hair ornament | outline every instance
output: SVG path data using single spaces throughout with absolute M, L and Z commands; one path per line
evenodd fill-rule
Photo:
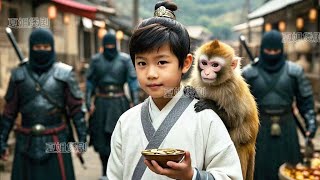
M 175 20 L 176 18 L 174 14 L 171 10 L 168 9 L 163 6 L 160 6 L 160 7 L 156 9 L 154 13 L 154 17 L 164 17 L 168 18 L 173 19 Z

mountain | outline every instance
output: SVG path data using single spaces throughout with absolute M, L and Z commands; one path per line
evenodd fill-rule
M 200 25 L 205 27 L 213 33 L 214 38 L 225 39 L 232 39 L 232 32 L 231 30 L 232 26 L 245 22 L 247 17 L 247 5 L 246 0 L 173 0 L 178 6 L 178 10 L 176 14 L 178 20 L 185 25 Z M 139 0 L 139 16 L 144 19 L 153 16 L 154 6 L 158 0 Z M 115 7 L 120 14 L 129 18 L 132 17 L 133 0 L 114 0 Z M 255 9 L 261 5 L 266 0 L 250 0 L 250 10 Z

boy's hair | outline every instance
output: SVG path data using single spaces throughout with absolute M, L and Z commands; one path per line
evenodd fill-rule
M 167 43 L 169 44 L 171 50 L 179 60 L 179 67 L 182 67 L 185 59 L 190 51 L 190 40 L 189 35 L 185 27 L 179 22 L 171 18 L 161 16 L 163 17 L 154 17 L 147 19 L 143 20 L 134 31 L 129 43 L 130 55 L 133 63 L 135 66 L 135 54 L 140 53 L 149 52 L 159 48 L 163 45 Z M 173 14 L 174 11 L 177 10 L 177 6 L 172 2 L 164 1 L 160 1 L 155 6 L 155 10 L 162 6 L 166 8 L 166 10 Z

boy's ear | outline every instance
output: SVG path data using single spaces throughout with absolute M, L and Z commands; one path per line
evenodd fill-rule
M 182 69 L 182 73 L 184 74 L 185 73 L 189 71 L 187 70 L 189 70 L 191 66 L 193 61 L 193 57 L 192 54 L 188 54 L 185 60 L 184 61 Z

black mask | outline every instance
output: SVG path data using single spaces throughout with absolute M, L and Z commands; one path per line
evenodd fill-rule
M 268 71 L 276 71 L 278 70 L 284 65 L 285 61 L 283 54 L 283 49 L 282 36 L 280 32 L 273 30 L 272 31 L 265 33 L 262 39 L 260 51 L 260 57 L 259 59 L 261 67 L 267 70 Z M 271 55 L 264 52 L 264 49 L 273 49 L 275 50 L 278 49 L 282 51 L 278 54 Z
M 103 54 L 106 59 L 108 60 L 112 60 L 116 57 L 118 53 L 116 45 L 116 39 L 115 35 L 111 34 L 106 34 L 103 39 L 102 43 L 104 48 Z M 112 45 L 115 47 L 113 48 L 107 48 L 106 45 Z
M 35 29 L 31 34 L 29 40 L 29 49 L 30 47 L 29 54 L 29 63 L 32 69 L 38 72 L 43 72 L 48 70 L 52 65 L 55 61 L 55 60 L 54 39 L 52 34 L 49 30 L 45 29 Z M 51 51 L 39 50 L 33 50 L 32 47 L 37 44 L 50 44 L 51 48 Z

